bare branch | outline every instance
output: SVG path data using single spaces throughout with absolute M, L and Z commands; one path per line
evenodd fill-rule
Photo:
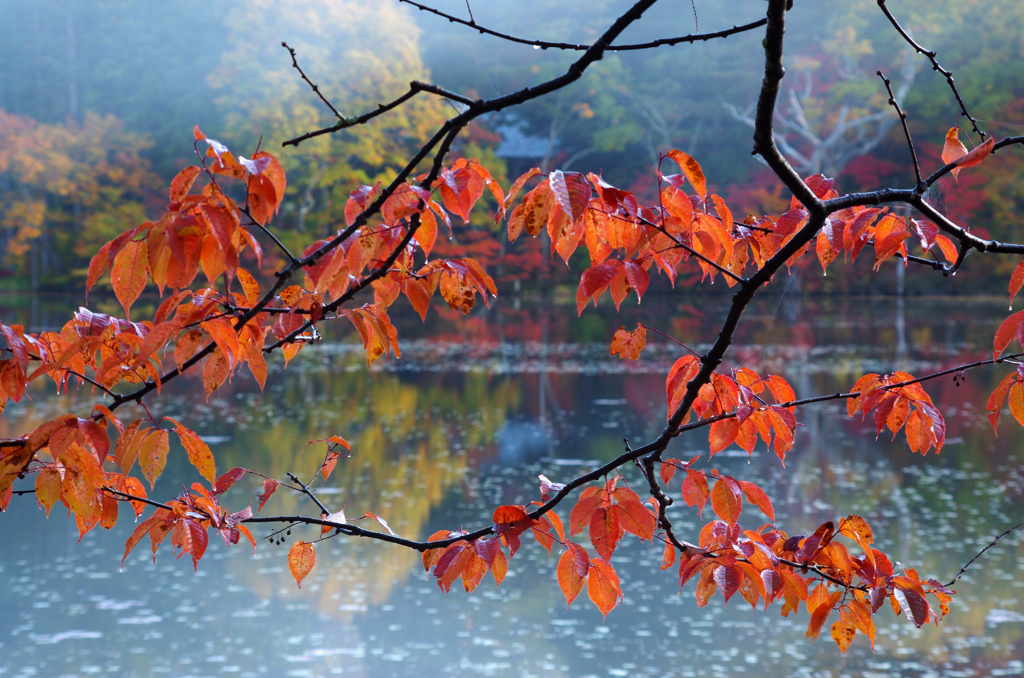
M 1024 523 L 1020 523 L 1008 529 L 999 535 L 972 558 L 969 562 L 964 565 L 958 573 L 949 583 L 945 584 L 946 589 L 950 587 L 958 581 L 967 570 L 979 557 L 996 544 L 999 540 L 1008 535 L 1013 531 L 1021 527 Z
M 435 85 L 416 81 L 412 81 L 408 92 L 387 104 L 379 104 L 377 109 L 359 116 L 351 117 L 341 117 L 339 122 L 332 126 L 309 132 L 292 139 L 283 142 L 281 146 L 297 146 L 304 141 L 319 136 L 366 123 L 380 115 L 396 108 L 420 92 L 432 93 L 442 97 L 456 101 L 470 107 L 476 106 L 477 102 L 461 95 L 443 89 Z
M 412 0 L 399 0 L 402 2 L 445 19 L 452 23 L 458 23 L 474 29 L 480 33 L 497 37 L 510 42 L 531 46 L 542 49 L 553 49 L 573 51 L 587 51 L 592 45 L 524 39 L 481 26 L 472 20 L 468 21 Z M 749 31 L 767 24 L 766 18 L 713 33 L 698 34 L 654 40 L 649 42 L 606 47 L 606 51 L 629 51 L 644 50 L 664 46 L 672 46 L 677 44 L 711 40 Z
M 292 59 L 292 65 L 300 74 L 303 80 L 310 86 L 312 90 L 320 99 L 334 114 L 340 120 L 346 119 L 320 91 L 318 86 L 311 81 L 306 75 L 303 70 L 299 65 L 297 61 L 296 51 L 285 42 L 280 43 L 289 53 Z
M 972 122 L 973 131 L 979 135 L 983 142 L 987 134 L 979 128 L 976 119 L 968 113 L 966 106 L 958 90 L 955 85 L 952 73 L 941 66 L 937 60 L 937 52 L 927 50 L 915 41 L 906 30 L 902 27 L 888 8 L 885 0 L 877 0 L 877 4 L 895 28 L 900 34 L 915 51 L 925 56 L 931 61 L 933 68 L 944 76 L 960 107 L 962 116 L 967 118 Z
M 910 151 L 914 168 L 916 180 L 916 185 L 920 186 L 923 182 L 918 157 L 907 123 L 907 116 L 900 106 L 896 99 L 891 87 L 891 80 L 887 79 L 880 70 L 876 72 L 884 84 L 889 95 L 888 103 L 894 107 L 900 119 Z

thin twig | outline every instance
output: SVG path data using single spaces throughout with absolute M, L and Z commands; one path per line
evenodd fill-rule
M 452 23 L 458 23 L 472 28 L 482 34 L 490 35 L 511 42 L 535 47 L 541 49 L 555 49 L 573 51 L 586 51 L 591 45 L 527 39 L 514 36 L 481 26 L 474 22 L 465 20 L 412 0 L 399 0 L 420 10 L 443 18 Z M 662 39 L 641 43 L 607 46 L 606 51 L 629 51 L 644 50 L 659 47 L 728 37 L 735 34 L 746 32 L 765 25 L 767 19 L 760 19 L 753 22 L 712 33 L 698 34 Z
M 887 79 L 880 70 L 876 72 L 883 82 L 889 95 L 888 103 L 894 107 L 900 119 L 910 151 L 913 163 L 916 179 L 916 185 L 921 186 L 923 182 L 920 169 L 920 166 L 917 154 L 908 126 L 906 113 L 901 108 L 891 88 L 891 80 Z
M 647 330 L 654 332 L 688 351 L 700 360 L 703 356 L 695 350 L 680 342 L 671 336 L 661 331 L 647 325 L 639 324 Z
M 293 264 L 299 260 L 272 231 L 256 220 L 252 215 L 248 207 L 243 207 L 239 210 L 248 217 L 262 232 L 268 236 L 285 255 L 290 263 Z
M 741 277 L 687 245 L 675 236 L 669 233 L 664 227 L 649 220 L 639 215 L 638 220 L 642 223 L 661 232 L 676 244 L 680 248 L 688 252 L 693 256 L 714 268 L 724 275 L 731 278 L 741 285 L 745 285 L 747 281 Z M 627 221 L 629 220 L 615 214 L 597 210 L 611 218 Z
M 105 485 L 102 489 L 121 498 L 121 500 L 145 503 L 146 504 L 169 511 L 174 511 L 171 506 L 142 497 L 136 496 L 116 490 Z
M 877 0 L 878 5 L 894 27 L 911 47 L 920 54 L 924 55 L 931 61 L 933 69 L 944 76 L 960 107 L 962 115 L 971 121 L 974 132 L 980 135 L 981 141 L 985 141 L 986 133 L 979 128 L 976 119 L 967 111 L 965 103 L 954 83 L 952 72 L 942 67 L 937 60 L 937 53 L 933 50 L 927 50 L 914 40 L 906 30 L 902 27 L 886 5 L 886 0 Z
M 300 74 L 302 78 L 311 88 L 320 99 L 334 114 L 340 120 L 344 120 L 344 117 L 319 90 L 318 86 L 309 79 L 297 62 L 296 51 L 285 42 L 281 42 L 282 46 L 288 51 L 292 59 L 292 65 Z
M 1001 539 L 1009 534 L 1016 529 L 1020 528 L 1024 522 L 1008 529 L 999 535 L 978 553 L 967 563 L 963 566 L 959 572 L 945 587 L 948 588 L 955 584 L 973 563 L 983 554 L 997 543 Z
M 315 502 L 322 512 L 328 515 L 332 513 L 313 493 L 309 488 L 307 484 L 303 483 L 297 476 L 290 472 L 287 475 L 291 478 L 293 482 L 297 483 L 300 487 L 303 493 L 307 495 Z
M 428 92 L 444 98 L 456 101 L 470 107 L 475 106 L 478 102 L 463 96 L 428 83 L 413 81 L 410 85 L 409 91 L 387 104 L 379 104 L 376 109 L 362 115 L 347 118 L 343 117 L 334 125 L 317 130 L 309 132 L 284 142 L 282 146 L 297 146 L 304 141 L 319 136 L 339 131 L 343 129 L 363 124 L 399 106 L 420 92 Z

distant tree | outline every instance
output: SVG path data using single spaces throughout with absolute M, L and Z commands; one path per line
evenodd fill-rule
M 227 49 L 208 81 L 219 93 L 218 104 L 225 111 L 230 137 L 224 140 L 253 146 L 261 136 L 264 148 L 279 148 L 281 143 L 311 129 L 339 123 L 342 117 L 368 110 L 401 94 L 411 81 L 429 79 L 418 49 L 419 28 L 394 0 L 370 4 L 356 0 L 288 0 L 284 3 L 265 0 L 247 3 L 227 19 Z M 330 231 L 342 216 L 347 195 L 341 189 L 382 180 L 398 170 L 451 111 L 440 99 L 421 97 L 364 126 L 307 140 L 301 151 L 286 149 L 279 155 L 294 187 L 284 199 L 282 222 L 301 233 L 296 241 L 309 240 L 304 231 L 320 234 Z M 281 41 L 302 55 L 305 72 L 317 83 L 323 98 L 309 97 L 309 90 L 294 68 L 292 58 Z
M 144 136 L 127 132 L 122 121 L 110 116 L 85 115 L 82 123 L 42 124 L 30 118 L 12 115 L 0 110 L 0 199 L 5 207 L 0 214 L 0 245 L 4 255 L 3 264 L 32 289 L 38 289 L 43 279 L 51 286 L 56 282 L 67 282 L 78 268 L 76 282 L 83 280 L 87 259 L 106 241 L 120 233 L 127 225 L 144 221 L 143 205 L 147 194 L 157 187 L 159 182 L 142 155 L 151 144 Z
M 1008 315 L 994 336 L 992 357 L 918 377 L 902 372 L 862 375 L 846 391 L 798 399 L 786 379 L 725 362 L 739 323 L 754 297 L 803 256 L 814 257 L 825 270 L 841 257 L 873 256 L 875 269 L 890 259 L 930 275 L 951 276 L 964 266 L 968 253 L 1024 255 L 1024 245 L 978 238 L 924 198 L 941 177 L 961 175 L 1024 137 L 994 138 L 962 107 L 978 139 L 968 151 L 956 126 L 945 132 L 940 163 L 923 166 L 889 78 L 878 82 L 902 122 L 914 186 L 841 194 L 832 177 L 799 175 L 779 152 L 774 127 L 781 87 L 789 0 L 768 0 L 765 15 L 733 28 L 671 40 L 677 44 L 750 32 L 763 37 L 764 71 L 754 115 L 753 148 L 792 196 L 781 213 L 740 218 L 709 187 L 700 163 L 683 151 L 669 150 L 659 157 L 655 200 L 646 201 L 589 173 L 529 170 L 505 190 L 475 157 L 451 158 L 459 136 L 481 117 L 553 95 L 574 82 L 608 52 L 657 46 L 620 43 L 620 36 L 657 2 L 638 0 L 588 45 L 519 39 L 453 14 L 442 17 L 499 39 L 570 52 L 577 56 L 562 74 L 502 96 L 482 100 L 414 80 L 403 95 L 359 115 L 347 110 L 329 125 L 284 142 L 296 144 L 397 114 L 410 102 L 438 96 L 455 110 L 393 176 L 352 190 L 343 211 L 345 225 L 295 251 L 280 239 L 273 220 L 288 194 L 284 166 L 266 150 L 239 156 L 195 127 L 194 144 L 200 163 L 183 169 L 170 184 L 167 212 L 108 241 L 90 263 L 87 290 L 108 273 L 125 318 L 79 310 L 59 332 L 28 333 L 19 325 L 0 325 L 7 344 L 0 368 L 0 402 L 22 399 L 31 381 L 49 375 L 61 393 L 78 380 L 104 394 L 91 411 L 63 413 L 16 438 L 0 441 L 0 507 L 30 492 L 48 513 L 59 501 L 74 514 L 80 533 L 117 524 L 119 502 L 127 502 L 142 519 L 127 540 L 125 556 L 148 535 L 154 553 L 166 539 L 198 567 L 213 529 L 230 545 L 244 538 L 256 547 L 251 525 L 280 525 L 266 540 L 279 543 L 296 527 L 305 533 L 289 547 L 288 565 L 299 586 L 315 565 L 318 541 L 356 535 L 416 550 L 445 593 L 459 580 L 471 592 L 489 571 L 500 585 L 523 538 L 533 536 L 547 551 L 560 550 L 556 581 L 570 604 L 586 587 L 589 599 L 607 616 L 623 595 L 612 557 L 626 533 L 664 546 L 662 569 L 676 568 L 681 586 L 694 580 L 698 604 L 739 594 L 754 607 L 778 603 L 783 615 L 808 610 L 808 637 L 816 639 L 830 619 L 830 635 L 844 653 L 859 632 L 874 643 L 874 616 L 887 604 L 917 627 L 947 615 L 954 584 L 970 563 L 944 583 L 927 579 L 878 550 L 867 519 L 851 514 L 824 522 L 810 534 L 790 534 L 778 524 L 771 498 L 755 483 L 718 473 L 709 459 L 733 443 L 750 452 L 762 441 L 782 462 L 794 445 L 801 406 L 844 399 L 849 417 L 872 417 L 877 431 L 903 432 L 912 452 L 941 451 L 946 441 L 945 420 L 924 388 L 930 380 L 984 367 L 1008 371 L 984 405 L 994 428 L 1004 405 L 1024 425 L 1024 371 L 1018 369 L 1024 346 L 1024 311 Z M 672 279 L 695 272 L 734 290 L 719 331 L 703 353 L 679 343 L 680 356 L 666 376 L 666 428 L 639 446 L 627 440 L 620 456 L 572 480 L 540 476 L 536 502 L 496 507 L 490 525 L 403 537 L 391 530 L 384 515 L 326 505 L 311 486 L 317 478 L 267 477 L 259 469 L 237 468 L 218 475 L 213 454 L 198 433 L 160 413 L 160 389 L 183 374 L 200 373 L 208 396 L 244 364 L 263 388 L 269 373 L 266 355 L 280 351 L 286 363 L 318 336 L 317 325 L 345 317 L 361 336 L 369 363 L 401 354 L 388 309 L 402 295 L 424 319 L 435 291 L 464 315 L 498 292 L 492 278 L 474 258 L 431 257 L 438 235 L 453 218 L 468 223 L 484 193 L 491 195 L 510 242 L 547 232 L 553 255 L 569 262 L 582 244 L 590 258 L 575 292 L 579 315 L 608 291 L 617 308 L 629 295 L 644 296 L 652 269 Z M 173 498 L 150 499 L 134 466 L 152 486 L 165 467 L 173 434 L 203 478 Z M 643 324 L 610 337 L 611 354 L 638 361 L 652 327 Z M 257 510 L 222 505 L 223 493 L 249 474 L 263 487 Z M 282 487 L 310 501 L 311 514 L 256 516 Z M 669 456 L 674 438 L 698 427 L 708 431 L 708 454 L 685 460 Z M 337 433 L 316 441 L 324 455 L 318 474 L 326 481 L 351 446 Z M 689 509 L 714 513 L 688 542 L 673 527 L 680 498 Z M 151 320 L 131 319 L 131 310 L 150 279 L 165 297 Z M 938 56 L 917 43 L 878 0 L 889 29 L 934 65 Z M 271 247 L 284 263 L 261 285 L 253 274 Z M 1023 262 L 1009 280 L 1011 300 L 1024 284 Z M 632 489 L 622 474 L 635 464 L 641 469 Z M 133 402 L 141 406 L 130 422 L 118 419 Z M 386 156 L 371 147 L 373 162 Z

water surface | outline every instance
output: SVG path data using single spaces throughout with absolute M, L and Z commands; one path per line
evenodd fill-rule
M 703 609 L 694 602 L 692 582 L 680 595 L 673 571 L 659 571 L 661 550 L 626 538 L 612 559 L 623 580 L 624 600 L 605 620 L 583 594 L 568 610 L 555 581 L 556 559 L 530 540 L 512 561 L 509 576 L 499 589 L 489 577 L 470 595 L 457 586 L 446 596 L 423 571 L 417 553 L 343 536 L 318 544 L 318 563 L 300 591 L 286 569 L 286 549 L 291 540 L 316 538 L 314 528 L 295 528 L 283 546 L 231 547 L 213 537 L 198 572 L 164 546 L 153 563 L 146 541 L 119 567 L 132 519 L 125 513 L 112 533 L 97 529 L 78 542 L 77 528 L 55 511 L 48 522 L 31 497 L 21 497 L 0 520 L 0 676 L 161 675 L 381 676 L 453 674 L 488 676 L 975 676 L 1024 674 L 1024 591 L 1021 541 L 1013 534 L 991 549 L 959 582 L 951 614 L 941 626 L 919 629 L 883 608 L 874 653 L 862 635 L 843 656 L 825 633 L 816 644 L 804 638 L 808 614 L 781 618 L 778 607 L 754 612 L 738 595 L 724 609 L 720 595 Z M 653 337 L 639 364 L 608 356 L 608 340 L 617 327 L 643 321 L 697 348 L 714 337 L 728 298 L 709 297 L 678 302 L 648 298 L 640 308 L 587 310 L 579 322 L 572 306 L 507 299 L 456 324 L 446 310 L 424 325 L 398 303 L 393 314 L 403 339 L 401 359 L 368 367 L 351 331 L 330 328 L 323 343 L 304 349 L 287 369 L 275 362 L 265 394 L 243 373 L 206 400 L 197 380 L 171 384 L 153 414 L 183 418 L 212 442 L 220 472 L 241 465 L 281 479 L 289 470 L 308 478 L 322 460 L 322 450 L 300 451 L 308 440 L 338 434 L 353 442 L 353 454 L 319 490 L 324 502 L 353 516 L 377 512 L 402 536 L 424 538 L 436 530 L 485 526 L 495 505 L 539 499 L 537 473 L 564 481 L 621 452 L 624 438 L 637 445 L 656 436 L 665 422 L 664 375 L 682 349 Z M 959 388 L 947 377 L 926 386 L 947 417 L 948 441 L 941 455 L 911 455 L 903 439 L 876 441 L 872 423 L 846 418 L 844 401 L 806 407 L 785 469 L 761 445 L 752 456 L 733 448 L 714 457 L 713 467 L 760 484 L 772 495 L 781 528 L 796 534 L 852 512 L 871 521 L 879 547 L 924 576 L 948 581 L 983 545 L 1022 517 L 1024 435 L 1006 412 L 997 439 L 984 418 L 984 401 L 1007 367 L 972 371 Z M 982 299 L 839 299 L 762 299 L 743 323 L 727 363 L 785 375 L 801 397 L 845 390 L 864 372 L 902 369 L 917 375 L 984 357 L 1006 302 Z M 0 436 L 18 435 L 66 407 L 40 388 L 0 416 Z M 47 330 L 67 314 L 64 299 L 14 298 L 2 302 L 2 320 Z M 152 495 L 165 498 L 199 477 L 177 450 Z M 317 512 L 306 500 L 279 490 L 263 513 Z M 679 501 L 672 513 L 681 536 L 695 540 L 703 522 Z M 706 433 L 679 437 L 667 456 L 684 458 L 707 450 Z M 255 497 L 256 482 L 244 481 L 227 495 L 228 505 L 240 509 Z M 81 411 L 96 401 L 84 388 L 70 396 Z M 632 485 L 640 480 L 632 467 L 622 471 Z

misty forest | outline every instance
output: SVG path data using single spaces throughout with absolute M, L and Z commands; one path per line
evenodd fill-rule
M 1024 675 L 1024 312 L 1015 298 L 1024 285 L 1024 5 L 1017 0 L 496 0 L 227 0 L 220 2 L 0 0 L 0 583 L 0 676 L 261 676 L 728 677 L 741 675 L 900 678 Z

